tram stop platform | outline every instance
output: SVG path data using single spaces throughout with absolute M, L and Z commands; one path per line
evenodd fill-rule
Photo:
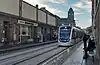
M 72 55 L 61 65 L 96 65 L 94 62 L 92 57 L 90 55 L 87 60 L 83 59 L 84 52 L 83 51 L 83 45 L 82 43 L 79 47 L 79 48 L 76 49 L 76 51 L 72 53 Z

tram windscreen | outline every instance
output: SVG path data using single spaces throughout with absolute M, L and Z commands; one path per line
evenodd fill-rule
M 69 41 L 70 37 L 71 27 L 61 27 L 60 30 L 60 41 L 64 42 Z

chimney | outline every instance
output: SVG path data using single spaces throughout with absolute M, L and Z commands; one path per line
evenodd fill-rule
M 38 8 L 38 4 L 36 4 L 36 8 Z

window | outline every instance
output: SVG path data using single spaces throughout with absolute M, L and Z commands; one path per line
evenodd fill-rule
M 31 35 L 31 27 L 29 26 L 22 25 L 21 28 L 21 34 L 24 35 Z
M 28 27 L 23 25 L 24 26 L 21 26 L 22 31 L 22 35 L 28 35 Z
M 98 6 L 99 2 L 99 0 L 96 0 L 96 8 Z
M 73 28 L 72 35 L 72 39 L 75 39 L 76 37 L 76 33 L 74 29 Z
M 32 29 L 29 25 L 28 30 L 28 35 L 31 35 Z
M 69 27 L 63 26 L 65 27 L 61 27 L 60 30 L 60 40 L 64 41 L 66 41 L 64 40 L 69 41 L 70 37 L 71 27 Z

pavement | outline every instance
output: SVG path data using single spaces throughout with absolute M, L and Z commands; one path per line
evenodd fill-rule
M 2 53 L 2 52 L 14 50 L 21 49 L 29 47 L 42 45 L 53 43 L 58 41 L 56 40 L 53 41 L 49 41 L 40 43 L 33 43 L 21 45 L 10 47 L 5 48 L 4 46 L 4 48 L 0 48 L 0 52 Z
M 93 58 L 90 56 L 87 60 L 83 59 L 84 52 L 83 51 L 83 45 L 82 43 L 79 47 L 79 49 L 78 47 L 74 53 L 73 51 L 73 54 L 61 65 L 95 65 L 93 61 Z

